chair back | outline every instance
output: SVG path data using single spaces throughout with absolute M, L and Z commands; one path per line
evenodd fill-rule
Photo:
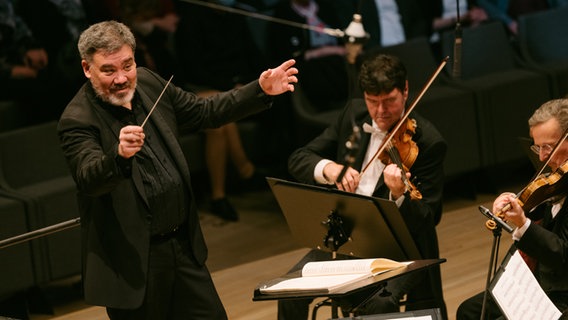
M 568 6 L 564 6 L 559 8 L 528 14 L 520 16 L 518 20 L 519 30 L 518 37 L 520 50 L 523 57 L 532 62 L 538 63 L 560 61 L 568 61 Z
M 470 79 L 486 75 L 514 69 L 518 67 L 517 55 L 512 46 L 508 36 L 502 23 L 496 21 L 473 27 L 463 28 L 462 44 L 461 75 L 461 79 Z M 455 33 L 452 31 L 448 31 L 442 34 L 442 52 L 444 56 L 453 56 Z M 449 73 L 451 70 L 451 65 L 446 66 Z
M 56 120 L 43 124 L 25 127 L 0 134 L 0 177 L 3 177 L 0 186 L 10 189 L 16 189 L 36 183 L 70 175 L 59 141 L 56 130 L 57 124 Z

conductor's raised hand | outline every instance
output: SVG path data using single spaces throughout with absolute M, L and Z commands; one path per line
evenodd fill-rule
M 120 131 L 119 137 L 118 154 L 122 157 L 126 159 L 130 158 L 140 151 L 144 143 L 145 135 L 142 127 L 138 126 L 129 125 L 122 128 Z
M 269 69 L 261 73 L 259 80 L 259 83 L 263 91 L 268 95 L 278 95 L 284 93 L 288 91 L 294 91 L 294 86 L 293 84 L 298 82 L 296 75 L 298 73 L 298 69 L 294 67 L 295 62 L 294 58 L 282 63 L 282 64 L 276 68 Z

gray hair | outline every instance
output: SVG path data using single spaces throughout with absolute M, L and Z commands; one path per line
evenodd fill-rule
M 78 48 L 81 58 L 89 63 L 92 62 L 92 58 L 95 53 L 99 51 L 102 51 L 106 53 L 112 53 L 117 51 L 125 45 L 128 45 L 132 50 L 134 52 L 136 48 L 136 41 L 134 36 L 130 29 L 125 24 L 115 21 L 105 21 L 92 25 L 84 31 L 83 31 L 78 41 Z
M 533 114 L 528 121 L 528 124 L 531 128 L 537 125 L 547 121 L 554 117 L 560 123 L 560 127 L 563 133 L 568 129 L 568 99 L 555 99 L 544 103 Z

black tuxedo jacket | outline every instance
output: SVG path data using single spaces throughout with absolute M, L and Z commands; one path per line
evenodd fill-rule
M 537 260 L 537 265 L 535 274 L 543 290 L 550 296 L 552 301 L 557 305 L 562 305 L 568 308 L 568 203 L 565 202 L 562 208 L 552 220 L 551 207 L 549 204 L 544 204 L 539 207 L 532 214 L 542 213 L 543 218 L 540 224 L 532 223 L 520 240 L 515 243 L 518 248 L 528 255 Z
M 120 158 L 117 153 L 118 139 L 122 124 L 103 108 L 89 81 L 78 92 L 65 109 L 59 121 L 58 130 L 63 150 L 78 189 L 78 201 L 80 206 L 85 300 L 91 304 L 117 308 L 136 308 L 142 303 L 145 294 L 149 247 L 149 210 L 136 159 L 131 160 L 130 170 L 122 171 L 117 162 Z M 195 201 L 191 187 L 189 168 L 178 140 L 178 135 L 182 127 L 195 131 L 219 126 L 239 119 L 268 107 L 269 102 L 256 81 L 241 88 L 206 99 L 202 99 L 171 84 L 167 88 L 149 119 L 164 142 L 165 148 L 170 154 L 188 190 L 188 236 L 193 257 L 198 264 L 204 264 L 207 256 L 207 250 L 199 223 Z M 167 81 L 145 68 L 138 68 L 138 82 L 136 90 L 147 112 L 152 107 L 165 86 Z

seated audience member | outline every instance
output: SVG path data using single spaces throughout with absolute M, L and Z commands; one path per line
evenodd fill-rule
M 490 19 L 501 21 L 507 28 L 512 35 L 516 35 L 518 32 L 518 24 L 517 20 L 520 15 L 541 11 L 566 5 L 568 5 L 568 0 L 477 0 L 480 7 L 486 11 Z
M 192 90 L 202 97 L 207 97 L 221 91 L 237 88 L 255 78 L 264 66 L 262 57 L 252 38 L 244 16 L 206 7 L 182 3 L 178 8 L 181 20 L 176 35 L 176 47 L 181 59 L 181 67 Z M 226 189 L 228 166 L 228 159 L 234 165 L 237 174 L 242 180 L 242 186 L 267 186 L 264 178 L 259 176 L 256 166 L 250 159 L 244 149 L 237 124 L 233 122 L 218 128 L 206 130 L 205 156 L 211 189 L 210 212 L 226 220 L 235 221 L 239 219 L 238 213 L 228 200 Z M 229 6 L 238 4 L 224 0 L 223 4 Z
M 348 78 L 346 66 L 346 51 L 341 38 L 314 29 L 325 27 L 333 29 L 341 29 L 345 27 L 340 24 L 340 18 L 336 11 L 332 0 L 286 0 L 280 2 L 275 8 L 273 17 L 300 24 L 304 24 L 314 28 L 309 30 L 283 24 L 273 23 L 268 26 L 267 37 L 271 61 L 278 61 L 284 58 L 294 58 L 297 62 L 298 68 L 302 70 L 301 81 L 301 86 L 308 99 L 316 109 L 322 111 L 331 109 L 333 104 L 342 106 L 348 97 Z
M 158 73 L 165 78 L 175 75 L 171 82 L 182 86 L 185 81 L 185 75 L 181 71 L 176 50 L 174 44 L 174 37 L 179 21 L 176 3 L 172 0 L 106 0 L 102 1 L 86 0 L 93 21 L 117 20 L 123 22 L 131 28 L 137 40 L 136 56 L 137 62 L 140 66 L 144 66 Z
M 484 9 L 474 3 L 474 1 L 467 1 L 459 2 L 460 6 L 458 11 L 456 0 L 441 0 L 431 3 L 433 4 L 429 7 L 432 18 L 432 34 L 430 38 L 435 56 L 442 57 L 440 39 L 442 33 L 449 31 L 455 31 L 459 18 L 460 28 L 474 27 L 488 20 L 488 16 Z
M 463 27 L 474 27 L 488 20 L 488 16 L 484 9 L 475 4 L 474 1 L 464 1 L 460 2 L 459 12 L 459 18 L 458 16 L 458 9 L 456 1 L 452 0 L 441 0 L 434 3 L 437 5 L 432 5 L 432 16 L 433 14 L 432 27 L 433 31 L 432 40 L 436 42 L 439 38 L 439 33 L 449 30 L 454 30 L 459 19 L 460 25 Z
M 49 57 L 49 64 L 46 70 L 48 80 L 47 89 L 49 93 L 42 105 L 43 112 L 42 116 L 46 121 L 58 119 L 65 106 L 84 82 L 84 76 L 80 66 L 80 57 L 76 45 L 80 34 L 89 24 L 84 6 L 81 1 L 46 0 L 17 0 L 17 10 L 31 30 L 34 36 L 45 48 Z
M 49 104 L 45 103 L 49 93 L 47 87 L 49 83 L 47 75 L 47 69 L 50 62 L 48 54 L 44 46 L 39 43 L 26 23 L 15 11 L 11 1 L 7 0 L 0 0 L 0 87 L 0 99 L 16 101 L 26 119 L 30 124 L 45 121 L 49 112 Z
M 432 17 L 428 13 L 429 7 L 421 1 L 417 0 L 375 0 L 373 1 L 362 1 L 359 5 L 359 12 L 362 16 L 362 22 L 365 29 L 369 34 L 370 38 L 365 45 L 365 48 L 380 47 L 386 47 L 399 44 L 411 39 L 418 37 L 430 37 L 432 30 Z

